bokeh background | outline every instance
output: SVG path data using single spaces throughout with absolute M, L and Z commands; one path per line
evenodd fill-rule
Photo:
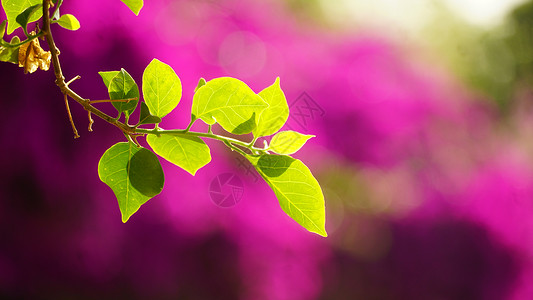
M 54 29 L 66 79 L 82 75 L 71 87 L 88 99 L 106 99 L 106 90 L 97 72 L 125 68 L 140 84 L 144 68 L 155 57 L 173 66 L 183 83 L 183 98 L 177 110 L 164 119 L 162 128 L 183 128 L 188 124 L 193 91 L 199 78 L 238 77 L 258 92 L 280 77 L 292 113 L 285 128 L 316 135 L 296 156 L 306 162 L 322 185 L 326 200 L 328 239 L 307 232 L 283 213 L 271 189 L 234 154 L 221 145 L 208 140 L 214 159 L 194 177 L 170 163 L 162 162 L 166 177 L 164 192 L 147 203 L 124 225 L 113 192 L 98 179 L 97 164 L 105 149 L 125 138 L 117 129 L 97 119 L 92 133 L 87 132 L 87 114 L 75 103 L 70 104 L 81 138 L 74 141 L 60 92 L 54 84 L 53 73 L 40 71 L 27 76 L 14 64 L 0 63 L 0 168 L 0 299 L 270 299 L 274 300 L 349 299 L 496 299 L 533 300 L 533 1 L 441 1 L 269 0 L 149 0 L 137 18 L 119 1 L 65 1 L 62 12 L 75 14 L 83 26 L 76 32 Z M 211 181 L 224 172 L 240 178 L 245 191 L 237 204 L 225 209 L 210 200 L 209 188 Z M 112 114 L 113 109 L 102 103 L 102 109 Z

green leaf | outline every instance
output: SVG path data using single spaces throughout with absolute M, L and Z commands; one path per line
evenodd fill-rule
M 58 9 L 56 9 L 53 14 L 51 18 L 52 21 L 56 21 L 60 19 L 61 15 L 60 14 L 60 10 Z
M 282 128 L 289 116 L 289 109 L 286 98 L 280 86 L 280 80 L 278 76 L 273 84 L 259 93 L 263 100 L 269 104 L 269 107 L 263 111 L 258 120 L 257 127 L 252 131 L 255 138 L 272 135 Z
M 111 100 L 126 99 L 137 98 L 137 100 L 132 100 L 128 102 L 112 102 L 113 106 L 120 112 L 125 112 L 128 117 L 132 113 L 137 105 L 139 97 L 139 90 L 137 85 L 129 73 L 122 69 L 110 80 L 108 88 L 109 95 Z
M 194 92 L 196 93 L 197 90 L 206 84 L 206 80 L 204 78 L 200 78 L 196 88 L 195 88 Z
M 0 40 L 2 39 L 5 34 L 6 27 L 7 25 L 7 20 L 4 20 L 0 25 Z
M 289 156 L 271 155 L 252 156 L 247 155 L 248 160 L 252 163 L 259 173 L 273 190 L 279 202 L 282 209 L 286 213 L 294 220 L 309 231 L 313 232 L 325 237 L 327 236 L 325 228 L 325 210 L 324 197 L 321 189 L 318 183 L 306 165 L 300 161 Z
M 145 148 L 135 146 L 133 143 L 129 143 L 121 142 L 114 145 L 105 152 L 99 162 L 98 167 L 98 173 L 101 180 L 111 188 L 117 198 L 120 210 L 122 214 L 122 221 L 126 222 L 140 207 L 144 203 L 161 192 L 164 184 L 164 174 L 158 159 L 152 152 Z
M 106 87 L 109 88 L 109 84 L 114 77 L 120 72 L 118 71 L 102 71 L 97 73 L 101 76 Z
M 40 10 L 42 6 L 42 4 L 36 4 L 26 9 L 16 17 L 16 21 L 20 24 L 23 29 L 26 36 L 28 36 L 27 27 L 27 23 L 28 25 L 30 19 L 34 14 L 36 12 Z M 42 15 L 42 10 L 41 13 Z
M 0 46 L 0 61 L 9 62 L 13 63 L 18 65 L 18 58 L 19 48 L 21 47 L 6 47 Z M 10 44 L 14 45 L 20 43 L 20 38 L 19 40 L 18 36 L 14 36 L 11 40 Z
M 60 17 L 60 7 L 63 2 L 63 0 L 53 0 L 54 4 L 56 4 L 56 9 L 54 11 L 52 18 L 52 20 L 58 20 Z
M 162 135 L 158 137 L 154 135 L 148 135 L 147 140 L 148 144 L 151 146 L 155 153 L 176 165 L 182 168 L 194 176 L 197 171 L 211 161 L 210 149 L 209 148 L 204 141 L 197 137 L 193 137 L 172 135 Z
M 143 0 L 120 0 L 129 7 L 131 11 L 135 13 L 137 15 L 139 15 L 139 13 L 143 6 Z
M 210 125 L 218 122 L 225 130 L 234 134 L 246 134 L 251 132 L 256 126 L 256 119 L 268 105 L 261 97 L 256 94 L 243 82 L 237 79 L 228 77 L 224 77 L 211 80 L 197 90 L 193 98 L 192 111 L 193 119 L 201 119 L 206 123 Z
M 278 154 L 286 155 L 290 155 L 297 152 L 310 138 L 315 137 L 314 135 L 307 135 L 301 134 L 295 131 L 289 131 L 285 131 L 279 132 L 273 137 L 270 143 L 269 149 Z
M 142 88 L 145 101 L 152 114 L 162 118 L 172 111 L 180 102 L 182 94 L 182 90 L 181 81 L 172 68 L 168 65 L 154 58 L 146 68 L 143 74 L 143 79 Z
M 20 27 L 19 23 L 17 23 L 16 18 L 29 7 L 39 4 L 42 4 L 42 0 L 2 0 L 1 3 L 7 16 L 8 24 L 7 30 L 7 34 L 11 34 L 14 30 Z M 36 12 L 29 20 L 27 23 L 33 22 L 39 20 L 42 16 L 42 10 Z
M 160 117 L 154 116 L 150 113 L 149 109 L 146 104 L 147 103 L 141 102 L 141 109 L 140 114 L 139 121 L 138 125 L 147 124 L 156 124 L 161 122 L 162 121 Z
M 74 31 L 78 30 L 80 28 L 80 24 L 76 17 L 70 14 L 64 14 L 66 15 L 62 15 L 57 22 L 60 26 L 66 29 Z

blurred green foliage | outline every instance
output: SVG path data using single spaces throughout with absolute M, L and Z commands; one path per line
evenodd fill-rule
M 308 26 L 312 26 L 324 28 L 329 28 L 331 27 L 326 20 L 325 12 L 321 4 L 321 0 L 286 0 L 282 2 L 294 18 L 295 18 L 300 22 Z
M 530 89 L 533 85 L 533 0 L 514 8 L 502 24 L 489 30 L 484 30 L 465 23 L 447 12 L 437 18 L 439 26 L 434 26 L 429 30 L 433 35 L 438 48 L 446 52 L 445 56 L 451 59 L 452 67 L 466 83 L 494 101 L 505 112 L 511 107 L 515 93 L 522 89 Z
M 525 81 L 528 85 L 532 83 L 533 75 L 533 0 L 516 8 L 510 15 L 507 26 L 511 27 L 513 32 L 504 40 L 512 51 L 513 55 L 516 73 L 516 79 Z

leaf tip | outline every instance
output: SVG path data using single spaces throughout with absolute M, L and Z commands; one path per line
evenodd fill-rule
M 130 219 L 131 215 L 122 214 L 122 221 L 124 224 Z
M 137 16 L 138 16 L 144 4 L 143 0 L 120 0 Z
M 194 92 L 195 94 L 198 90 L 199 89 L 205 85 L 206 85 L 206 80 L 204 78 L 200 78 L 196 88 L 195 88 Z
M 318 235 L 325 238 L 328 237 L 328 234 L 325 228 L 325 225 L 321 226 L 316 226 L 316 227 L 312 229 L 308 229 L 309 231 Z

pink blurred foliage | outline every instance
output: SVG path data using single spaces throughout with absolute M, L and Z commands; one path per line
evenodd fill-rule
M 346 157 L 357 167 L 384 171 L 405 170 L 419 200 L 409 200 L 420 204 L 401 218 L 429 218 L 459 214 L 488 228 L 498 241 L 502 241 L 518 253 L 523 271 L 522 280 L 531 275 L 532 235 L 531 168 L 527 166 L 528 155 L 514 145 L 503 144 L 493 132 L 497 127 L 495 110 L 452 79 L 444 66 L 422 50 L 391 42 L 388 37 L 370 32 L 361 32 L 356 36 L 341 35 L 307 28 L 298 23 L 276 1 L 150 1 L 136 18 L 120 4 L 106 3 L 105 11 L 88 1 L 67 2 L 66 7 L 77 12 L 83 26 L 74 43 L 64 43 L 82 56 L 109 51 L 134 51 L 147 62 L 154 56 L 173 66 L 183 81 L 184 94 L 180 109 L 187 111 L 191 104 L 193 87 L 200 76 L 210 78 L 229 75 L 245 80 L 256 92 L 267 86 L 279 75 L 289 103 L 305 90 L 326 112 L 324 117 L 313 120 L 305 130 L 319 137 L 312 140 L 302 154 L 311 166 L 320 169 L 321 157 L 311 154 L 323 147 L 328 150 L 323 155 Z M 218 173 L 229 170 L 239 172 L 231 158 L 219 153 L 223 148 L 215 146 L 212 164 L 192 178 L 183 172 L 167 172 L 167 184 L 164 195 L 168 221 L 178 230 L 195 236 L 221 226 L 230 232 L 240 246 L 240 267 L 246 286 L 242 299 L 315 299 L 320 292 L 319 266 L 327 262 L 329 243 L 305 232 L 281 213 L 273 195 L 265 185 L 246 180 L 244 201 L 227 211 L 211 204 L 206 193 L 198 193 Z M 129 38 L 128 48 L 105 48 L 114 34 L 102 34 L 107 30 L 116 30 Z M 180 127 L 187 123 L 188 113 L 175 113 L 163 123 L 163 127 Z M 533 297 L 528 283 L 516 288 L 516 300 Z M 184 189 L 185 185 L 199 188 Z

